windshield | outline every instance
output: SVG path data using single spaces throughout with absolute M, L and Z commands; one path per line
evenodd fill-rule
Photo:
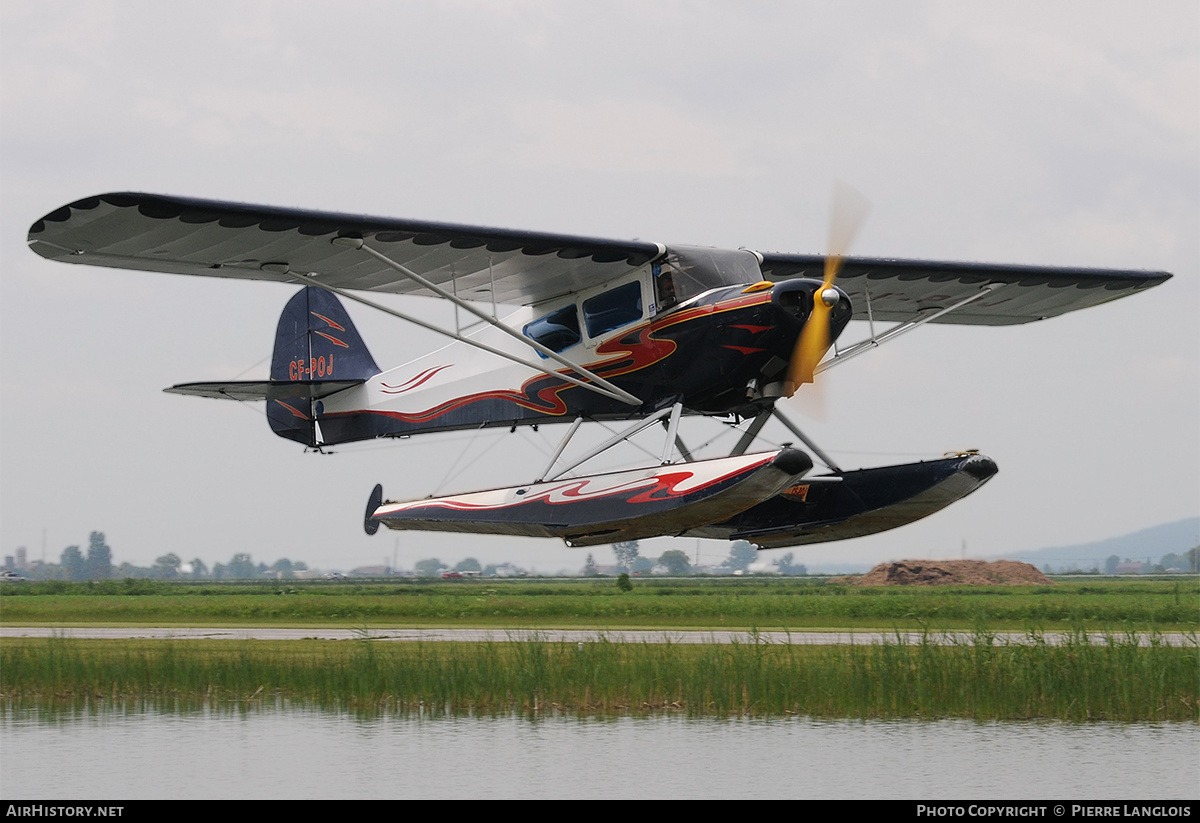
M 653 267 L 653 271 L 658 311 L 662 311 L 707 291 L 724 286 L 753 284 L 763 280 L 755 254 L 747 251 L 731 251 L 705 247 L 685 246 L 668 247 L 667 261 Z

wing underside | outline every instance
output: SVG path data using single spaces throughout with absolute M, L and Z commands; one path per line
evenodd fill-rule
M 297 282 L 285 269 L 300 277 L 314 276 L 323 284 L 337 288 L 403 294 L 433 295 L 382 263 L 358 251 L 330 243 L 336 237 L 364 238 L 376 250 L 464 299 L 507 304 L 535 304 L 602 283 L 659 257 L 665 249 L 657 244 L 611 240 L 255 206 L 143 194 L 117 193 L 83 199 L 50 213 L 30 227 L 29 242 L 34 251 L 46 258 L 87 265 L 220 277 Z
M 847 293 L 854 307 L 853 319 L 904 322 L 915 321 L 978 295 L 986 286 L 998 286 L 991 293 L 930 322 L 971 325 L 1008 325 L 1032 322 L 1111 301 L 1153 287 L 1171 278 L 1167 272 L 1009 265 L 908 260 L 845 258 L 836 284 Z M 765 279 L 778 281 L 802 277 L 823 279 L 825 257 L 808 255 L 765 254 L 761 267 Z
M 651 262 L 670 258 L 667 247 L 657 244 L 256 206 L 145 194 L 115 193 L 86 198 L 51 212 L 29 229 L 31 249 L 46 258 L 81 264 L 172 273 L 296 283 L 311 277 L 322 285 L 342 289 L 430 296 L 434 292 L 401 275 L 376 257 L 330 241 L 340 237 L 361 238 L 374 250 L 464 300 L 531 306 L 599 285 Z M 838 282 L 854 304 L 854 319 L 905 322 L 916 321 L 975 296 L 975 300 L 931 322 L 976 325 L 1009 325 L 1029 322 L 1104 303 L 1158 285 L 1171 276 L 1165 272 L 881 259 L 845 258 Z M 768 280 L 823 277 L 823 255 L 762 254 L 761 275 Z M 990 285 L 994 290 L 980 298 L 979 292 Z

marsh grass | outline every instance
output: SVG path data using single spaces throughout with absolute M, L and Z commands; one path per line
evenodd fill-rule
M 1200 650 L 1194 641 L 1184 648 L 1165 644 L 1155 635 L 1109 635 L 1095 644 L 1080 630 L 1053 641 L 1034 631 L 1022 642 L 999 642 L 986 630 L 964 640 L 928 635 L 918 642 L 895 641 L 874 645 L 814 646 L 752 642 L 724 645 L 613 643 L 600 636 L 586 643 L 540 641 L 470 643 L 351 641 L 188 641 L 6 640 L 0 650 L 0 708 L 32 706 L 73 710 L 153 705 L 165 708 L 236 707 L 273 700 L 337 710 L 460 715 L 536 715 L 554 713 L 593 717 L 678 713 L 694 717 L 967 718 L 982 720 L 1055 719 L 1070 721 L 1200 721 Z

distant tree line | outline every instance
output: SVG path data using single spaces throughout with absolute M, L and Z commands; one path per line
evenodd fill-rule
M 263 562 L 255 563 L 248 553 L 235 553 L 228 563 L 215 563 L 210 569 L 202 559 L 195 558 L 186 563 L 175 553 L 167 553 L 157 558 L 152 566 L 141 567 L 128 563 L 112 564 L 113 555 L 103 532 L 92 531 L 85 554 L 78 545 L 66 546 L 58 563 L 37 564 L 21 571 L 36 579 L 74 581 L 103 580 L 118 578 L 178 580 L 290 579 L 309 569 L 306 563 L 282 558 L 269 565 Z M 654 559 L 640 556 L 638 541 L 624 541 L 613 544 L 617 573 L 639 575 L 659 571 L 675 576 L 691 575 L 695 571 L 687 554 L 680 550 L 667 550 Z M 1200 550 L 1199 546 L 1180 553 L 1167 553 L 1156 564 L 1112 555 L 1105 560 L 1103 572 L 1107 574 L 1138 573 L 1200 572 Z M 485 565 L 470 556 L 451 567 L 434 558 L 416 561 L 416 576 L 437 577 L 452 571 L 480 574 L 484 576 L 525 576 L 525 571 L 509 563 Z M 758 558 L 758 551 L 748 541 L 735 541 L 720 568 L 733 573 L 748 573 Z M 775 561 L 772 572 L 785 575 L 806 575 L 806 566 L 794 562 L 794 552 L 789 552 Z M 601 573 L 592 554 L 588 554 L 584 569 L 585 576 L 595 576 Z M 1058 573 L 1100 574 L 1101 570 L 1097 563 L 1089 572 L 1075 567 L 1058 569 Z M 1044 571 L 1054 573 L 1048 563 Z
M 484 566 L 475 557 L 467 557 L 453 566 L 449 566 L 436 558 L 428 558 L 417 561 L 414 565 L 414 574 L 419 577 L 438 577 L 451 572 L 476 574 L 485 577 L 518 577 L 529 576 L 527 571 L 510 563 L 492 564 Z
M 648 574 L 658 569 L 672 576 L 693 575 L 697 571 L 686 553 L 680 550 L 667 550 L 655 559 L 640 556 L 638 541 L 626 541 L 613 544 L 612 548 L 617 560 L 616 569 L 617 573 Z M 750 571 L 752 565 L 759 561 L 758 550 L 749 541 L 740 540 L 731 543 L 730 554 L 718 568 L 731 573 L 745 573 Z M 805 566 L 794 562 L 794 553 L 790 552 L 775 561 L 773 572 L 785 575 L 804 575 L 808 572 Z M 589 562 L 584 574 L 590 574 L 595 563 Z
M 1099 563 L 1094 561 L 1090 570 L 1081 568 L 1077 562 L 1055 567 L 1049 563 L 1043 564 L 1043 572 L 1050 574 L 1104 574 L 1109 575 L 1134 574 L 1160 574 L 1186 572 L 1200 572 L 1200 545 L 1181 553 L 1169 553 L 1162 556 L 1156 564 L 1150 558 L 1140 559 L 1111 555 L 1106 558 L 1102 569 Z
M 260 579 L 266 577 L 288 579 L 309 568 L 305 563 L 284 558 L 269 566 L 264 563 L 254 563 L 248 553 L 235 553 L 228 564 L 216 563 L 211 569 L 198 557 L 186 563 L 175 553 L 167 553 L 157 558 L 152 566 L 142 567 L 126 562 L 114 566 L 112 550 L 107 544 L 104 533 L 95 531 L 90 534 L 86 555 L 78 545 L 67 546 L 62 552 L 59 563 L 38 564 L 22 571 L 34 579 L 74 581 L 78 582 L 126 578 L 168 580 L 207 579 Z

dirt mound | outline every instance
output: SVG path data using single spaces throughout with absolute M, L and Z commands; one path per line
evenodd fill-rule
M 910 585 L 1053 585 L 1051 581 L 1031 564 L 1015 561 L 927 561 L 915 560 L 878 565 L 867 574 L 856 578 L 839 578 L 835 581 L 861 586 Z

